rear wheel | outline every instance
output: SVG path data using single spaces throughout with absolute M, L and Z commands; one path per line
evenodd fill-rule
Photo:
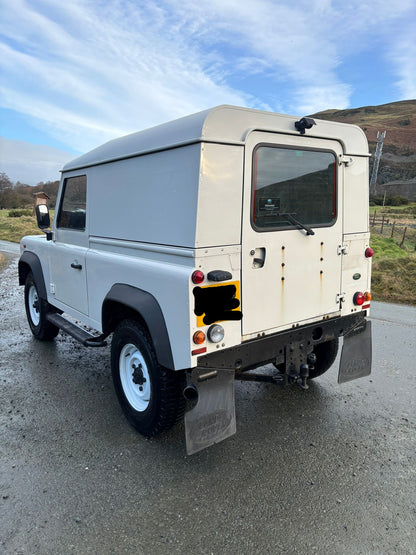
M 114 333 L 111 348 L 111 359 L 113 382 L 119 401 L 124 413 L 131 424 L 143 435 L 147 437 L 152 437 L 171 428 L 184 413 L 185 407 L 185 400 L 183 396 L 184 380 L 183 374 L 169 370 L 159 365 L 151 340 L 146 330 L 135 320 L 124 320 L 119 324 Z
M 335 360 L 338 352 L 339 341 L 337 337 L 335 339 L 321 343 L 315 346 L 313 351 L 317 358 L 314 369 L 309 371 L 309 378 L 312 379 L 319 377 L 323 374 L 331 367 Z
M 38 288 L 31 271 L 26 278 L 25 287 L 25 305 L 26 313 L 29 325 L 32 332 L 35 337 L 40 340 L 47 341 L 54 339 L 59 332 L 59 328 L 49 322 L 46 317 L 47 313 L 54 310 L 48 302 L 39 296 Z

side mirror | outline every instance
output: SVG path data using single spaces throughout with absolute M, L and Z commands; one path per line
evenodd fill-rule
M 40 229 L 45 232 L 47 240 L 52 240 L 52 231 L 46 231 L 50 226 L 50 218 L 48 206 L 44 204 L 36 205 L 35 209 L 37 224 Z
M 38 226 L 42 231 L 50 227 L 50 220 L 49 211 L 47 205 L 43 204 L 35 206 L 35 211 L 37 220 L 37 224 Z

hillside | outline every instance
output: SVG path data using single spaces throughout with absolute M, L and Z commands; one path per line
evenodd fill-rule
M 385 191 L 389 194 L 397 194 L 405 196 L 412 200 L 416 200 L 416 100 L 408 100 L 376 106 L 368 106 L 354 109 L 340 110 L 328 110 L 311 115 L 316 118 L 355 124 L 361 127 L 366 134 L 368 140 L 371 154 L 375 152 L 377 132 L 386 130 L 386 137 L 384 141 L 383 154 L 380 163 L 377 182 L 377 191 L 380 195 Z M 372 164 L 370 159 L 370 169 Z

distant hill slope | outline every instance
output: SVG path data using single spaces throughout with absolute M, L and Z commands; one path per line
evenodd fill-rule
M 377 179 L 378 184 L 377 191 L 382 194 L 385 190 L 389 194 L 399 194 L 407 197 L 412 200 L 416 200 L 416 100 L 408 100 L 376 106 L 368 106 L 354 109 L 340 110 L 328 110 L 311 115 L 319 119 L 355 124 L 363 128 L 369 142 L 370 152 L 374 154 L 375 150 L 377 131 L 382 132 L 386 129 L 386 137 L 384 141 L 383 151 Z

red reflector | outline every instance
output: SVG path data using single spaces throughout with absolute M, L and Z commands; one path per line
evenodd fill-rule
M 367 305 L 362 305 L 362 309 L 366 309 L 370 308 L 370 304 L 365 304 Z
M 199 284 L 203 282 L 205 278 L 203 271 L 197 270 L 193 272 L 191 278 L 193 283 L 195 284 Z
M 204 348 L 200 348 L 198 349 L 192 350 L 191 354 L 194 355 L 205 353 L 207 349 L 206 347 L 202 347 Z
M 372 248 L 368 247 L 367 249 L 366 247 L 365 253 L 365 257 L 370 258 L 373 256 L 374 252 Z
M 363 305 L 365 298 L 364 299 L 364 294 L 361 292 L 356 292 L 354 295 L 353 300 L 354 304 L 359 306 Z

